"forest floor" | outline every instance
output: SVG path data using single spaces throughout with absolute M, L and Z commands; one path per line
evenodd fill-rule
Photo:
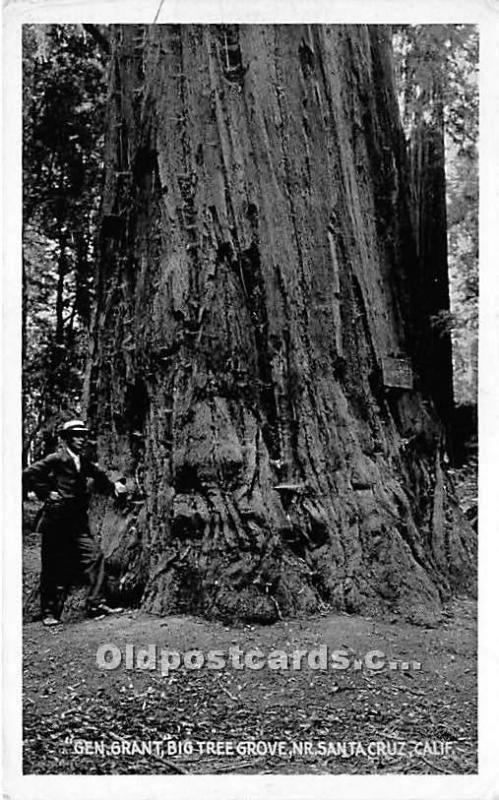
M 67 774 L 166 773 L 476 773 L 476 635 L 475 602 L 462 598 L 453 602 L 438 628 L 417 627 L 401 622 L 381 622 L 365 617 L 339 614 L 285 621 L 267 627 L 251 626 L 229 627 L 193 617 L 156 617 L 132 611 L 97 621 L 86 620 L 47 630 L 37 621 L 24 626 L 24 773 Z M 301 670 L 187 668 L 183 666 L 162 675 L 160 652 L 162 648 L 182 653 L 196 648 L 206 656 L 210 650 L 227 651 L 238 645 L 246 653 L 258 647 L 266 657 L 273 651 L 315 650 L 324 647 L 349 653 L 347 669 L 312 669 L 304 657 Z M 135 645 L 135 654 L 152 643 L 156 648 L 156 669 L 126 669 L 125 646 Z M 99 667 L 95 655 L 102 644 L 112 644 L 124 654 L 120 667 L 110 670 Z M 376 671 L 368 669 L 364 661 L 374 649 L 384 654 L 386 665 Z M 401 669 L 402 661 L 411 664 L 420 661 L 420 669 Z M 244 742 L 257 741 L 252 751 Z
M 477 706 L 476 601 L 461 596 L 448 605 L 438 626 L 414 626 L 395 617 L 385 620 L 327 612 L 303 619 L 283 620 L 271 626 L 244 625 L 232 626 L 193 617 L 157 617 L 134 610 L 99 620 L 70 621 L 54 629 L 44 628 L 39 621 L 25 624 L 23 677 L 24 773 L 29 774 L 168 774 L 180 773 L 315 774 L 417 774 L 460 774 L 477 772 Z M 223 651 L 227 667 L 193 669 L 183 662 L 176 669 L 162 669 L 162 649 L 180 653 L 198 649 L 206 659 L 210 651 Z M 107 670 L 97 664 L 97 651 L 104 645 L 111 645 L 122 654 L 121 665 Z M 249 652 L 258 648 L 261 669 L 236 669 L 229 656 L 239 645 L 242 663 Z M 454 477 L 470 507 L 476 496 L 476 483 L 468 471 Z M 324 648 L 344 653 L 343 669 L 323 668 Z M 149 648 L 151 669 L 138 669 L 139 651 Z M 274 651 L 283 651 L 289 668 L 271 669 L 267 658 L 274 652 L 272 666 L 285 663 Z M 35 557 L 31 536 L 24 563 Z M 126 665 L 127 645 L 129 661 L 132 645 L 135 659 Z M 298 650 L 308 651 L 308 657 L 292 655 Z

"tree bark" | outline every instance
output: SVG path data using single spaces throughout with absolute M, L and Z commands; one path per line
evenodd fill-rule
M 451 526 L 441 458 L 441 421 L 435 412 L 431 385 L 420 381 L 426 367 L 428 326 L 411 215 L 408 168 L 393 85 L 389 34 L 381 26 L 159 26 L 116 26 L 111 33 L 112 61 L 105 180 L 93 344 L 86 388 L 89 415 L 105 462 L 134 479 L 140 495 L 127 518 L 97 508 L 95 517 L 122 594 L 154 612 L 188 611 L 229 619 L 271 621 L 283 615 L 315 611 L 322 602 L 351 612 L 396 609 L 412 619 L 430 619 L 453 590 L 473 581 L 475 543 L 467 526 Z

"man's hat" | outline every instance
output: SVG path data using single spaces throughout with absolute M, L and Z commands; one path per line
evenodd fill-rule
M 64 423 L 62 427 L 60 432 L 62 436 L 68 436 L 82 434 L 88 434 L 88 429 L 85 424 L 82 420 L 75 419 Z

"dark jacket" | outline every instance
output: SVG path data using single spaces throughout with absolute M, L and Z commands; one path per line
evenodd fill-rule
M 93 479 L 96 490 L 104 494 L 110 495 L 114 494 L 114 484 L 108 477 L 105 472 L 83 455 L 80 455 L 80 471 L 78 471 L 72 457 L 64 448 L 34 463 L 23 471 L 23 488 L 25 492 L 34 491 L 40 500 L 47 499 L 51 491 L 56 491 L 66 500 L 74 500 L 86 503 L 89 493 L 86 479 Z

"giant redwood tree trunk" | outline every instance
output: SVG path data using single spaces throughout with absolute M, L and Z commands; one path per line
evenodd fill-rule
M 388 33 L 378 26 L 160 26 L 113 27 L 107 164 L 93 349 L 87 387 L 90 419 L 97 433 L 102 461 L 135 479 L 138 500 L 118 526 L 110 511 L 99 521 L 106 550 L 119 575 L 121 591 L 154 612 L 189 611 L 215 616 L 271 621 L 280 615 L 314 611 L 322 601 L 349 611 L 395 608 L 413 617 L 435 613 L 454 587 L 465 587 L 473 571 L 474 543 L 447 497 L 442 467 L 441 426 L 429 389 L 420 382 L 426 325 L 409 204 L 408 174 L 394 91 Z

